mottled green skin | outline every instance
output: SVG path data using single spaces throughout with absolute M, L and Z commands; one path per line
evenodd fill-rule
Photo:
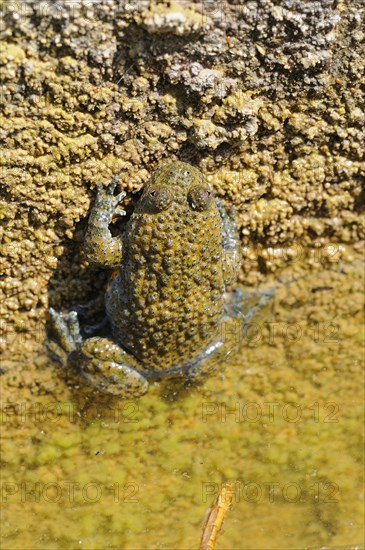
M 125 252 L 119 275 L 113 279 L 106 296 L 106 306 L 116 342 L 129 350 L 140 362 L 143 370 L 164 370 L 186 363 L 216 337 L 223 310 L 224 278 L 222 260 L 222 222 L 216 203 L 211 194 L 207 196 L 204 211 L 192 208 L 188 195 L 191 188 L 200 186 L 209 189 L 201 173 L 196 169 L 181 163 L 175 163 L 158 170 L 146 186 L 142 196 L 127 225 L 123 244 Z M 157 206 L 150 193 L 163 188 L 167 193 L 169 205 Z
M 99 265 L 116 268 L 111 276 L 105 299 L 107 315 L 112 329 L 113 339 L 95 337 L 82 341 L 75 311 L 66 318 L 50 310 L 63 347 L 75 357 L 80 371 L 89 382 L 101 390 L 124 397 L 141 395 L 147 391 L 148 379 L 166 377 L 178 373 L 195 380 L 213 372 L 218 364 L 231 351 L 225 347 L 220 329 L 225 312 L 223 299 L 226 286 L 235 280 L 239 266 L 238 240 L 233 221 L 214 198 L 211 190 L 203 175 L 196 168 L 181 162 L 176 162 L 160 168 L 148 182 L 123 234 L 116 237 L 111 236 L 109 225 L 118 204 L 125 195 L 114 196 L 117 179 L 106 188 L 100 187 L 89 220 L 85 241 L 85 252 L 90 261 Z

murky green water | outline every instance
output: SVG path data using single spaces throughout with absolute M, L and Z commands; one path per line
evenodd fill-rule
M 3 446 L 2 502 L 3 506 L 2 548 L 66 549 L 70 548 L 181 549 L 198 549 L 201 533 L 200 525 L 206 510 L 225 481 L 234 481 L 236 490 L 232 510 L 227 514 L 217 549 L 274 549 L 360 545 L 363 540 L 362 450 L 363 400 L 362 267 L 312 275 L 296 283 L 279 288 L 267 316 L 241 335 L 240 353 L 227 363 L 225 373 L 212 379 L 202 388 L 166 398 L 158 384 L 139 402 L 115 402 L 100 399 L 81 386 L 68 391 L 59 370 L 50 364 L 42 366 L 53 378 L 53 391 L 10 403 L 5 393 L 2 422 Z

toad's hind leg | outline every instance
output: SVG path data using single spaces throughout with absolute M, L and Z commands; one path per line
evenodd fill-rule
M 62 349 L 67 358 L 59 357 L 62 366 L 69 366 L 75 370 L 92 386 L 102 392 L 124 399 L 141 397 L 148 391 L 148 382 L 136 369 L 140 366 L 134 358 L 107 338 L 93 337 L 83 341 L 76 311 L 60 314 L 51 307 L 49 311 L 54 331 Z M 59 345 L 55 354 L 59 356 Z
M 230 292 L 226 293 L 224 308 L 224 313 L 226 318 L 232 317 L 240 320 L 244 333 L 252 322 L 258 322 L 260 318 L 265 314 L 266 310 L 265 306 L 270 303 L 275 294 L 275 287 L 257 290 L 244 290 L 240 287 L 238 287 Z
M 221 368 L 222 364 L 227 358 L 231 351 L 221 340 L 218 340 L 211 344 L 196 358 L 186 366 L 186 380 L 188 384 L 197 384 L 202 383 L 210 376 L 216 373 Z
M 226 298 L 229 302 L 225 304 L 224 313 L 220 326 L 219 335 L 216 341 L 207 347 L 187 368 L 187 381 L 197 383 L 204 382 L 207 377 L 216 372 L 224 369 L 225 363 L 229 356 L 239 351 L 242 346 L 245 335 L 253 319 L 256 321 L 259 314 L 274 295 L 274 289 L 270 288 L 259 292 L 254 292 L 249 295 L 245 294 L 241 289 L 237 289 L 233 292 L 227 293 Z
M 116 396 L 123 399 L 139 398 L 147 392 L 149 384 L 142 374 L 136 370 L 139 365 L 135 359 L 122 349 L 107 338 L 94 337 L 86 340 L 82 343 L 75 357 L 73 362 L 77 361 L 77 367 L 80 373 L 87 382 L 101 392 Z

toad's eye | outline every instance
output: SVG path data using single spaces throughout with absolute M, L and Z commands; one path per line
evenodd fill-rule
M 203 211 L 208 209 L 212 201 L 212 194 L 209 188 L 205 186 L 193 186 L 189 191 L 187 197 L 190 206 L 192 210 L 199 211 Z
M 165 210 L 168 208 L 172 201 L 169 191 L 164 187 L 160 186 L 156 186 L 147 191 L 146 196 L 145 195 L 146 204 L 151 211 L 157 212 Z

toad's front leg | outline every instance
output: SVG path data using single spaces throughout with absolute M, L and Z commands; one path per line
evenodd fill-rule
M 234 283 L 237 279 L 241 264 L 240 242 L 235 221 L 235 214 L 236 212 L 234 207 L 233 207 L 229 216 L 222 203 L 217 199 L 217 205 L 222 221 L 222 260 L 224 280 L 226 287 Z
M 109 229 L 113 214 L 120 201 L 125 197 L 125 193 L 120 193 L 116 196 L 113 195 L 118 182 L 118 178 L 114 177 L 108 187 L 105 188 L 100 184 L 95 202 L 90 214 L 85 239 L 84 249 L 88 260 L 93 263 L 105 267 L 113 267 L 120 266 L 122 260 L 123 248 L 122 236 L 113 237 Z

